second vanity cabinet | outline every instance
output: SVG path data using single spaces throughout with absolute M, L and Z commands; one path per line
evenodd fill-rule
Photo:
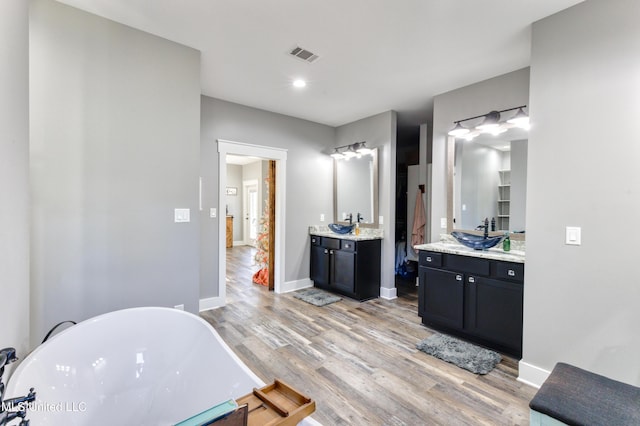
M 314 286 L 339 293 L 361 301 L 379 296 L 380 280 L 380 240 L 353 240 L 311 235 L 311 253 L 310 278 L 314 282 Z
M 524 264 L 476 257 L 427 251 L 419 251 L 419 313 L 424 324 L 455 334 L 520 358 L 522 351 L 522 328 Z

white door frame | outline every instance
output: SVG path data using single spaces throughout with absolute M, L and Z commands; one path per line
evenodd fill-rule
M 275 244 L 274 263 L 274 293 L 280 293 L 284 283 L 284 268 L 285 264 L 284 255 L 285 223 L 286 166 L 287 150 L 285 149 L 249 144 L 218 139 L 218 167 L 219 175 L 218 206 L 224 206 L 227 182 L 227 174 L 226 155 L 229 154 L 254 156 L 276 161 L 275 219 Z M 224 306 L 226 303 L 226 242 L 224 237 L 226 230 L 226 222 L 219 219 L 219 247 L 218 268 L 219 272 L 218 291 L 218 296 Z
M 248 191 L 250 187 L 255 186 L 257 191 L 258 197 L 258 209 L 262 208 L 264 204 L 260 203 L 261 199 L 260 192 L 259 181 L 255 179 L 249 180 L 243 180 L 243 186 L 242 215 L 243 237 L 242 237 L 244 245 L 250 245 L 251 240 L 250 235 L 250 224 L 246 221 L 247 219 L 246 215 L 249 215 Z M 252 246 L 255 246 L 255 240 L 254 243 Z

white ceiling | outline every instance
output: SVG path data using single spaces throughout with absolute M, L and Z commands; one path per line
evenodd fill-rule
M 530 35 L 531 23 L 577 3 L 582 0 L 238 0 L 57 0 L 75 7 L 194 48 L 202 51 L 201 86 L 205 95 L 333 126 L 337 126 L 392 109 L 398 111 L 399 126 L 414 125 L 426 122 L 430 117 L 434 95 L 528 66 L 530 59 Z M 321 56 L 312 65 L 292 57 L 287 53 L 298 45 Z M 305 89 L 295 89 L 290 85 L 294 78 L 304 78 L 309 82 Z

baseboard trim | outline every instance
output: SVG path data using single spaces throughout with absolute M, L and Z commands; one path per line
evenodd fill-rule
M 225 305 L 225 299 L 221 297 L 212 297 L 210 298 L 200 299 L 199 302 L 199 312 L 200 312 L 221 307 Z
M 243 246 L 248 245 L 242 240 L 238 241 L 233 241 L 232 244 L 234 246 Z
M 278 293 L 286 293 L 306 288 L 313 287 L 313 281 L 308 278 L 303 279 L 285 282 L 280 286 Z
M 393 287 L 393 288 L 380 287 L 380 298 L 391 300 L 397 298 L 397 288 Z
M 517 380 L 528 385 L 532 386 L 536 388 L 540 388 L 541 386 L 551 373 L 551 372 L 534 365 L 528 363 L 521 360 L 519 363 L 519 375 Z

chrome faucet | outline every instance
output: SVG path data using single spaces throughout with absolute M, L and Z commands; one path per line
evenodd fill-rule
M 348 218 L 347 216 L 350 225 L 352 225 L 353 220 L 353 216 L 352 213 L 349 213 Z
M 27 409 L 26 404 L 31 403 L 36 400 L 36 394 L 33 387 L 31 388 L 28 395 L 5 400 L 5 385 L 2 379 L 4 373 L 4 369 L 7 364 L 15 362 L 17 360 L 15 348 L 6 348 L 1 350 L 0 351 L 0 426 L 6 425 L 13 420 L 17 418 L 21 419 L 19 426 L 28 426 L 30 421 L 25 418 L 27 414 Z M 18 409 L 14 411 L 11 411 L 14 407 Z

